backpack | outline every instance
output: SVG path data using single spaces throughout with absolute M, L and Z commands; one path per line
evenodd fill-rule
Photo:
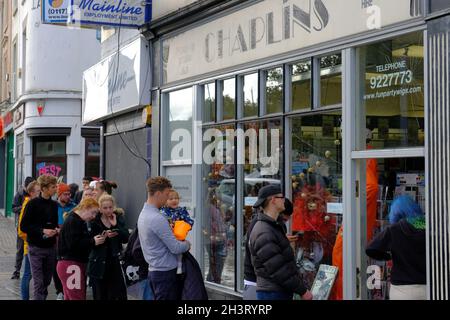
M 143 280 L 147 279 L 148 275 L 148 264 L 145 260 L 140 243 L 138 231 L 137 226 L 130 236 L 127 245 L 122 257 L 121 265 L 125 280 L 127 286 L 131 286 Z

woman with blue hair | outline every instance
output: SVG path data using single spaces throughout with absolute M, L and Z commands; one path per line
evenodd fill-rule
M 410 196 L 403 195 L 396 198 L 393 202 L 390 209 L 389 216 L 390 225 L 376 237 L 366 248 L 366 254 L 370 257 L 376 260 L 393 260 L 393 265 L 391 272 L 391 283 L 389 295 L 391 300 L 426 300 L 426 260 L 425 217 L 423 212 L 420 207 Z

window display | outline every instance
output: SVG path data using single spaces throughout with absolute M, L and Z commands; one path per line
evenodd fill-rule
M 294 211 L 292 218 L 292 232 L 298 235 L 296 246 L 297 265 L 302 276 L 306 287 L 311 288 L 318 269 L 321 264 L 331 265 L 333 248 L 342 217 L 342 174 L 340 124 L 341 119 L 340 112 L 328 114 L 319 114 L 312 116 L 306 116 L 292 119 L 292 192 Z
M 66 163 L 66 137 L 38 137 L 34 139 L 34 148 L 33 159 L 34 175 L 37 177 L 44 174 L 50 174 L 64 181 L 67 179 L 66 172 L 67 172 Z

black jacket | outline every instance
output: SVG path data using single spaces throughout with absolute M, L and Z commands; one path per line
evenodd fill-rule
M 262 291 L 274 291 L 290 293 L 297 293 L 302 295 L 307 291 L 302 282 L 297 269 L 293 252 L 288 239 L 285 234 L 285 230 L 282 223 L 274 220 L 263 213 L 259 213 L 257 220 L 250 235 L 249 246 L 252 261 L 257 277 L 257 290 Z
M 391 272 L 391 283 L 394 285 L 403 285 L 426 284 L 426 241 L 425 230 L 420 230 L 416 229 L 405 220 L 403 220 L 388 227 L 373 240 L 366 248 L 366 254 L 370 257 L 377 260 L 393 260 L 393 264 Z
M 27 240 L 30 245 L 42 248 L 50 248 L 56 244 L 56 236 L 48 238 L 44 237 L 43 229 L 55 229 L 58 225 L 58 206 L 57 202 L 50 199 L 45 199 L 40 196 L 31 200 L 30 200 L 25 208 L 24 214 L 20 226 L 22 231 L 27 234 Z
M 109 229 L 118 228 L 118 236 L 111 238 L 107 238 L 104 244 L 96 246 L 93 248 L 89 256 L 88 268 L 88 273 L 89 277 L 102 279 L 105 271 L 105 266 L 108 257 L 119 260 L 122 250 L 122 244 L 127 243 L 129 236 L 129 232 L 125 225 L 125 220 L 123 216 L 123 212 L 121 209 L 117 209 L 115 213 L 117 217 L 117 225 Z M 93 237 L 100 234 L 105 230 L 109 230 L 103 224 L 101 220 L 101 214 L 99 214 L 94 221 L 90 222 L 90 236 Z
M 58 241 L 58 260 L 70 260 L 85 263 L 87 263 L 90 251 L 95 245 L 95 241 L 93 237 L 89 235 L 86 222 L 80 218 L 81 217 L 77 214 L 71 211 L 65 220 L 60 233 Z
M 22 206 L 23 203 L 26 195 L 26 191 L 24 190 L 20 190 L 15 194 L 12 205 L 12 209 L 16 216 L 18 217 L 20 214 Z
M 257 279 L 251 259 L 251 256 L 249 246 L 249 238 L 255 224 L 256 224 L 258 215 L 254 214 L 247 230 L 247 239 L 245 245 L 245 250 L 244 271 L 244 279 L 256 283 L 256 279 Z M 280 216 L 277 221 L 280 223 L 283 228 L 285 233 L 287 232 L 287 228 L 284 222 L 282 220 Z
M 183 253 L 182 262 L 184 278 L 183 288 L 182 293 L 182 300 L 208 300 L 208 295 L 204 283 L 202 272 L 198 263 L 190 252 Z

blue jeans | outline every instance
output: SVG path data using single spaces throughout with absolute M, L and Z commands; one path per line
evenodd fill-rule
M 292 300 L 293 298 L 293 294 L 291 293 L 282 292 L 274 291 L 257 291 L 256 294 L 257 300 Z
M 22 300 L 29 300 L 29 290 L 30 282 L 32 277 L 31 272 L 31 267 L 28 255 L 27 253 L 25 256 L 24 254 L 24 270 L 23 275 L 21 281 L 21 294 Z
M 152 288 L 151 289 L 150 279 L 147 279 L 140 282 L 142 291 L 142 300 L 153 300 L 155 299 Z

